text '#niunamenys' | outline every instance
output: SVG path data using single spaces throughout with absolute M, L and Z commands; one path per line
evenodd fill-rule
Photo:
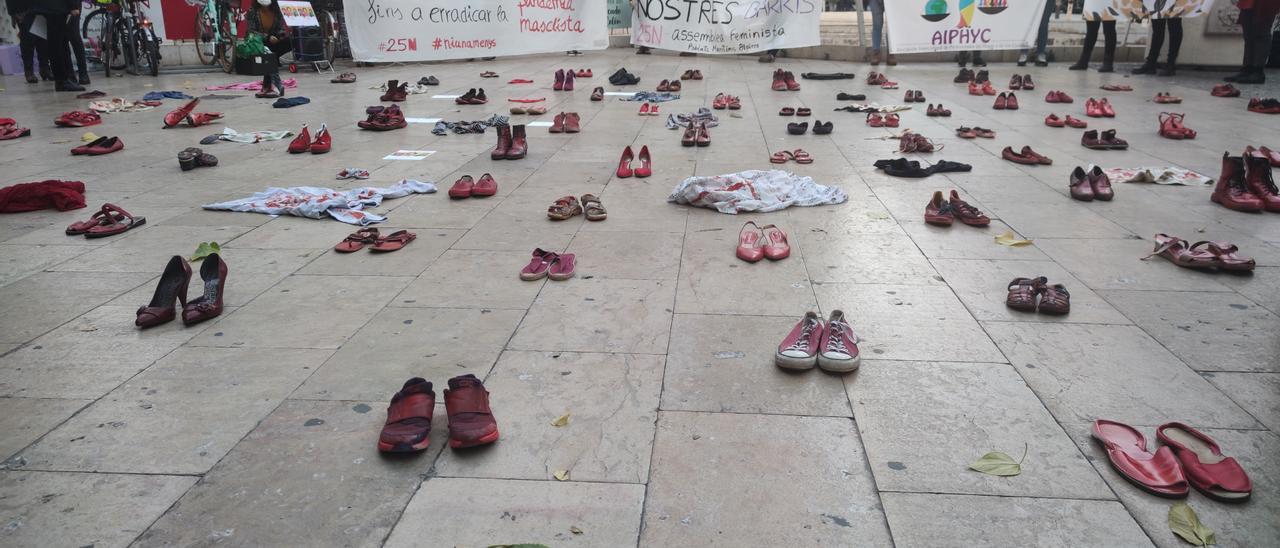
M 683 21 L 689 23 L 729 24 L 738 16 L 748 19 L 788 14 L 809 14 L 821 9 L 817 0 L 637 0 L 636 4 L 642 18 L 654 21 Z

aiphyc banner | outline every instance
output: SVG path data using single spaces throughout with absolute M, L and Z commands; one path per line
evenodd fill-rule
M 602 0 L 344 0 L 344 9 L 350 46 L 355 60 L 373 62 L 419 61 L 603 49 L 608 47 L 607 3 Z
M 1084 20 L 1116 20 L 1122 17 L 1134 19 L 1157 18 L 1197 17 L 1211 11 L 1214 0 L 1085 0 L 1083 14 Z
M 892 53 L 908 53 L 983 50 L 1022 49 L 1034 42 L 1046 0 L 891 0 L 884 3 Z
M 776 49 L 816 46 L 820 44 L 819 28 L 823 0 L 635 0 L 635 12 L 632 17 L 632 43 L 661 49 L 714 54 L 740 54 Z

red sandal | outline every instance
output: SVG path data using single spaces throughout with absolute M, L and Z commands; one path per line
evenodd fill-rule
M 783 150 L 772 154 L 770 158 L 770 162 L 774 164 L 784 164 L 793 159 L 794 158 L 791 152 Z
M 1034 312 L 1036 308 L 1036 296 L 1043 284 L 1047 283 L 1047 279 L 1043 277 L 1035 278 L 1022 278 L 1013 279 L 1008 285 L 1008 293 L 1005 304 L 1012 309 L 1025 312 Z
M 1178 266 L 1197 269 L 1205 269 L 1217 267 L 1219 262 L 1215 255 L 1206 250 L 1192 249 L 1191 245 L 1185 240 L 1174 236 L 1170 236 L 1162 233 L 1154 236 L 1156 244 L 1153 252 L 1145 257 L 1144 259 L 1156 256 L 1164 257 Z
M 1232 243 L 1217 241 L 1202 241 L 1191 245 L 1191 250 L 1197 250 L 1203 246 L 1218 262 L 1217 267 L 1222 270 L 1235 271 L 1253 271 L 1257 262 L 1252 258 L 1244 257 L 1237 254 L 1238 247 Z
M 802 149 L 797 149 L 793 151 L 792 150 L 791 154 L 793 158 L 797 163 L 802 164 L 812 164 L 814 161 L 810 154 Z
M 101 212 L 106 212 L 114 222 L 101 224 L 90 227 L 83 233 L 86 238 L 98 238 L 110 236 L 125 232 L 146 223 L 145 217 L 135 217 L 121 208 L 112 204 L 104 204 Z
M 370 249 L 376 252 L 392 252 L 403 248 L 416 238 L 416 234 L 403 230 L 399 230 L 387 236 L 378 238 Z
M 335 251 L 341 253 L 350 253 L 358 251 L 362 249 L 369 244 L 375 244 L 379 238 L 379 232 L 378 228 L 368 227 L 360 229 L 356 232 L 347 236 L 344 240 L 333 247 Z
M 1182 125 L 1185 114 L 1162 112 L 1159 116 L 1159 121 L 1160 127 L 1157 133 L 1164 137 L 1177 140 L 1186 139 L 1194 139 L 1198 133 Z
M 82 235 L 88 232 L 90 229 L 98 226 L 111 225 L 115 224 L 123 220 L 123 216 L 116 211 L 116 206 L 109 204 L 104 204 L 101 209 L 93 214 L 89 220 L 77 222 L 73 223 L 67 227 L 65 233 L 68 235 Z

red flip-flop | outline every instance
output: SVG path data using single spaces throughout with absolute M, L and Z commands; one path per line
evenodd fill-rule
M 1214 440 L 1203 433 L 1182 423 L 1172 422 L 1160 426 L 1157 430 L 1157 438 L 1167 446 L 1172 447 L 1173 451 L 1192 486 L 1210 498 L 1223 502 L 1244 502 L 1250 498 L 1252 489 L 1251 481 L 1243 469 L 1234 458 L 1224 456 L 1218 445 Z
M 1185 498 L 1189 492 L 1189 487 L 1178 460 L 1168 446 L 1160 446 L 1154 454 L 1147 450 L 1146 440 L 1142 433 L 1129 425 L 1113 421 L 1098 419 L 1093 424 L 1092 436 L 1104 445 L 1111 465 L 1123 477 L 1141 489 L 1155 495 L 1170 498 Z
M 526 281 L 535 281 L 543 278 L 547 276 L 551 263 L 557 257 L 557 253 L 545 251 L 541 249 L 534 249 L 531 260 L 521 271 L 519 275 L 520 279 Z
M 343 241 L 335 245 L 334 250 L 340 253 L 350 253 L 358 251 L 362 249 L 369 244 L 375 244 L 379 238 L 379 232 L 377 228 L 369 227 L 360 229 L 356 232 L 347 236 Z
M 404 230 L 400 230 L 386 236 L 378 238 L 370 249 L 376 252 L 392 252 L 403 248 L 416 238 L 416 234 Z
M 93 214 L 89 220 L 77 222 L 73 223 L 67 227 L 65 233 L 68 235 L 82 235 L 86 233 L 91 229 L 98 226 L 111 225 L 119 222 L 123 220 L 123 216 L 116 212 L 111 204 L 105 204 L 101 209 Z
M 110 223 L 105 222 L 89 228 L 84 233 L 85 238 L 98 238 L 110 236 L 125 232 L 146 223 L 145 217 L 136 217 L 119 207 L 109 203 L 103 205 L 101 212 L 107 213 L 114 222 Z

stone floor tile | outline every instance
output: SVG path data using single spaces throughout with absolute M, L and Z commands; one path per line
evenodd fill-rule
M 1217 281 L 1233 289 L 1276 314 L 1280 314 L 1280 267 L 1257 267 L 1252 276 L 1225 276 Z
M 0 318 L 0 342 L 22 343 L 32 339 L 77 317 L 123 293 L 131 290 L 150 279 L 149 275 L 137 273 L 97 273 L 41 272 L 4 286 L 0 286 L 0 302 L 4 303 L 5 312 Z
M 1256 428 L 1257 422 L 1234 403 L 1137 327 L 1069 324 L 983 323 L 984 328 L 1060 423 L 1088 421 L 1101 418 L 1143 425 L 1158 424 L 1171 420 L 1179 420 L 1205 427 Z
M 446 452 L 435 466 L 436 476 L 551 480 L 556 470 L 568 470 L 575 481 L 646 483 L 663 370 L 663 357 L 648 355 L 518 352 L 505 352 L 485 383 L 503 437 L 494 447 L 474 452 Z M 559 428 L 551 424 L 564 414 L 569 415 L 568 424 Z
M 894 535 L 894 545 L 901 547 L 948 546 L 1100 546 L 1132 548 L 1153 546 L 1151 541 L 1120 503 L 1113 501 L 1074 500 L 910 493 L 883 493 L 882 498 L 886 515 Z
M 1268 373 L 1202 372 L 1201 375 L 1273 432 L 1280 432 L 1280 374 Z
M 0 248 L 0 286 L 11 284 L 25 277 L 69 260 L 85 253 L 89 249 L 76 246 L 28 245 L 2 244 Z
M 331 248 L 300 270 L 298 274 L 315 275 L 351 275 L 418 276 L 460 237 L 464 231 L 458 230 L 430 229 L 409 229 L 418 236 L 414 241 L 402 249 L 395 252 L 385 253 L 376 253 L 368 250 L 369 246 L 364 250 L 353 253 L 338 253 Z M 402 229 L 398 227 L 379 227 L 380 234 L 386 236 Z
M 199 348 L 180 348 L 65 422 L 44 439 L 19 455 L 30 469 L 161 474 L 204 474 L 231 448 L 323 362 L 330 352 L 324 350 Z
M 791 257 L 780 261 L 763 260 L 756 263 L 748 263 L 736 258 L 735 251 L 742 219 L 723 220 L 724 215 L 717 214 L 709 221 L 719 226 L 714 229 L 693 230 L 687 234 L 682 259 L 676 310 L 681 313 L 702 314 L 732 314 L 800 316 L 816 306 L 801 249 L 793 244 Z
M 937 273 L 909 237 L 899 234 L 861 234 L 851 237 L 845 235 L 809 232 L 802 232 L 792 235 L 792 239 L 804 250 L 804 262 L 810 277 L 816 282 L 842 282 L 917 285 L 939 285 L 943 283 Z M 879 257 L 883 260 L 865 260 L 869 257 Z
M 878 490 L 894 491 L 1040 497 L 1106 499 L 1113 496 L 1016 371 L 1006 364 L 868 361 L 845 383 Z M 1018 460 L 1025 449 L 1022 474 L 1014 480 L 982 474 L 968 469 L 968 465 L 990 451 L 1001 451 Z
M 55 427 L 89 404 L 90 400 L 18 398 L 2 397 L 0 401 L 0 463 L 43 436 Z
M 229 250 L 239 248 L 262 249 L 328 249 L 359 228 L 329 219 L 316 219 L 282 216 L 244 233 L 225 245 Z
M 455 308 L 528 309 L 546 281 L 532 282 L 520 280 L 518 276 L 520 270 L 528 261 L 529 256 L 505 251 L 461 250 L 451 249 L 442 255 L 389 304 L 394 307 L 432 307 Z
M 1240 505 L 1220 503 L 1207 498 L 1194 489 L 1185 501 L 1197 514 L 1201 522 L 1215 531 L 1217 546 L 1242 548 L 1269 545 L 1280 536 L 1280 522 L 1274 518 L 1280 514 L 1280 501 L 1270 494 L 1280 487 L 1280 465 L 1273 456 L 1280 453 L 1280 439 L 1274 432 L 1201 428 L 1201 423 L 1187 422 L 1217 441 L 1225 454 L 1237 459 L 1253 482 L 1254 494 L 1250 502 Z M 1171 532 L 1167 524 L 1170 501 L 1141 491 L 1118 474 L 1110 465 L 1105 452 L 1091 437 L 1089 423 L 1074 423 L 1066 426 L 1073 439 L 1118 496 L 1126 509 L 1143 528 L 1156 545 L 1165 548 L 1185 546 L 1185 542 Z M 1155 426 L 1139 428 L 1152 445 L 1156 442 Z
M 411 278 L 380 276 L 294 276 L 287 278 L 241 309 L 229 314 L 225 313 L 191 343 L 196 346 L 270 347 L 275 348 L 337 348 L 371 318 L 408 284 Z
M 396 522 L 448 435 L 442 406 L 437 408 L 433 422 L 431 447 L 423 453 L 385 458 L 376 451 L 376 441 L 386 416 L 381 403 L 287 401 L 268 416 L 137 541 L 139 547 L 203 544 L 222 542 L 258 546 L 379 546 Z
M 805 417 L 709 413 L 664 412 L 660 414 L 640 545 L 649 546 L 686 545 L 888 545 L 890 541 L 881 506 L 852 423 L 843 418 Z M 730 484 L 724 480 L 742 474 L 754 478 L 752 482 Z M 821 440 L 822 451 L 815 450 L 815 440 Z
M 952 289 L 977 320 L 988 321 L 1051 322 L 1123 324 L 1132 323 L 1126 317 L 1056 263 L 1049 261 L 933 259 L 933 263 Z M 1050 284 L 1064 284 L 1070 293 L 1071 311 L 1063 316 L 1016 311 L 1007 306 L 1008 286 L 1011 280 L 1022 277 L 1033 278 L 1044 275 Z
M 779 342 L 793 327 L 800 317 L 783 317 L 677 314 L 674 319 L 661 408 L 668 410 L 782 414 L 851 417 L 847 398 L 843 393 L 842 376 L 819 371 L 797 372 L 782 369 L 773 364 Z
M 605 280 L 573 278 L 563 282 L 548 281 L 508 345 L 509 350 L 533 350 L 661 354 L 666 352 L 675 291 L 674 282 L 658 280 Z
M 1280 317 L 1241 297 L 1227 294 L 1188 292 L 1134 291 L 1103 291 L 1102 295 L 1146 332 L 1194 369 L 1200 371 L 1255 371 L 1280 372 Z
M 640 515 L 645 490 L 643 485 L 479 479 L 433 478 L 424 482 L 385 544 L 388 548 L 422 546 L 428 539 L 443 546 L 484 546 L 496 543 L 538 543 L 550 546 L 583 544 L 593 546 L 629 546 L 635 544 L 639 535 Z
M 192 227 L 174 226 L 161 229 L 156 227 L 138 229 L 134 234 L 114 237 L 115 241 L 107 245 L 98 247 L 73 259 L 54 266 L 49 270 L 89 272 L 134 272 L 161 273 L 173 255 L 189 256 L 200 242 L 216 242 L 223 244 L 250 230 L 250 227 L 228 226 L 208 226 Z
M 525 207 L 496 208 L 485 215 L 477 225 L 453 245 L 453 249 L 508 251 L 514 257 L 522 259 L 535 248 L 557 251 L 562 251 L 572 238 L 579 223 L 559 223 L 545 218 L 547 204 L 535 206 L 531 204 Z
M 469 373 L 484 378 L 489 372 L 523 316 L 523 311 L 500 310 L 413 308 L 388 308 L 378 313 L 353 336 L 302 385 L 294 397 L 306 399 L 365 401 L 388 401 L 410 377 L 422 377 L 434 383 L 441 394 L 449 378 Z
M 949 288 L 905 285 L 859 284 L 836 283 L 816 285 L 815 290 L 824 312 L 839 309 L 844 310 L 851 326 L 860 338 L 859 346 L 864 359 L 947 361 L 1003 362 L 1004 358 Z
M 6 524 L 0 531 L 0 543 L 10 546 L 71 546 L 126 547 L 198 479 L 186 476 L 138 475 L 6 471 L 0 473 L 0 490 L 6 494 L 0 497 L 0 520 Z
M 680 264 L 680 255 L 683 245 L 683 234 L 662 232 L 580 231 L 566 250 L 577 258 L 577 277 L 591 276 L 604 279 L 647 279 L 676 280 Z

